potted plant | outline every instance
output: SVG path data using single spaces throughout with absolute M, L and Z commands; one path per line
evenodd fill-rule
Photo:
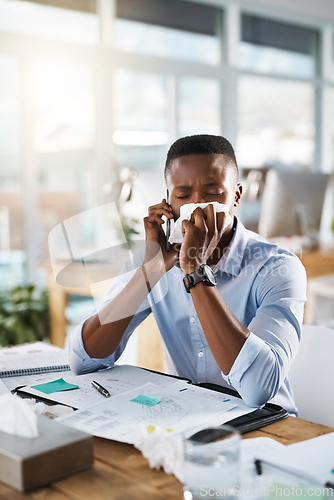
M 6 346 L 19 344 L 28 342 L 44 340 L 49 337 L 49 312 L 48 295 L 45 291 L 41 293 L 39 297 L 34 296 L 35 287 L 32 285 L 14 287 L 10 292 L 0 294 L 0 346 Z

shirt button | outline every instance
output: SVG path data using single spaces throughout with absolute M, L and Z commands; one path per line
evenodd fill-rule
M 195 318 L 193 317 L 194 316 L 190 317 L 190 322 L 193 323 L 195 322 Z
M 204 355 L 204 354 L 201 350 L 198 354 L 198 357 L 202 358 Z

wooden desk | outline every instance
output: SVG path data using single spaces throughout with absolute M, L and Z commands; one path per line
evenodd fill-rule
M 0 500 L 17 500 L 21 499 L 48 500 L 153 500 L 182 500 L 182 484 L 172 475 L 167 475 L 161 470 L 150 470 L 147 460 L 133 446 L 99 438 L 95 438 L 95 461 L 93 469 L 57 482 L 28 495 L 23 495 L 0 483 Z M 291 417 L 284 420 L 245 435 L 246 438 L 259 437 L 270 437 L 284 444 L 290 444 L 333 432 L 333 428 Z
M 309 279 L 331 274 L 334 274 L 334 249 L 320 249 L 304 253 L 300 258 L 306 270 L 307 278 Z

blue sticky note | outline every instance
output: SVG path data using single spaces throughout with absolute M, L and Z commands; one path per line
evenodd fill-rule
M 161 399 L 160 397 L 152 397 L 143 395 L 139 395 L 134 399 L 130 400 L 133 402 L 150 407 L 155 406 L 156 404 L 160 403 Z
M 40 384 L 30 387 L 32 388 L 49 395 L 50 394 L 57 392 L 71 390 L 79 388 L 79 386 L 72 384 L 68 383 L 62 378 L 46 383 Z

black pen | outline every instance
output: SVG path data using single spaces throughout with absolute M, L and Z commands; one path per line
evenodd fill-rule
M 282 472 L 284 472 L 293 476 L 299 478 L 302 477 L 298 475 L 298 473 L 293 472 L 287 469 L 287 470 L 277 467 L 273 464 L 269 464 L 269 466 L 275 469 L 275 468 Z M 262 464 L 261 460 L 255 459 L 254 462 L 257 474 L 257 475 L 261 475 L 262 473 Z M 334 484 L 330 482 L 326 482 L 324 486 L 324 488 L 330 489 L 334 490 Z
M 91 385 L 100 393 L 107 398 L 111 397 L 110 396 L 110 394 L 107 389 L 106 389 L 98 383 L 95 381 L 91 381 Z
M 262 466 L 261 461 L 256 459 L 254 462 L 257 474 L 257 475 L 261 475 L 262 473 Z

